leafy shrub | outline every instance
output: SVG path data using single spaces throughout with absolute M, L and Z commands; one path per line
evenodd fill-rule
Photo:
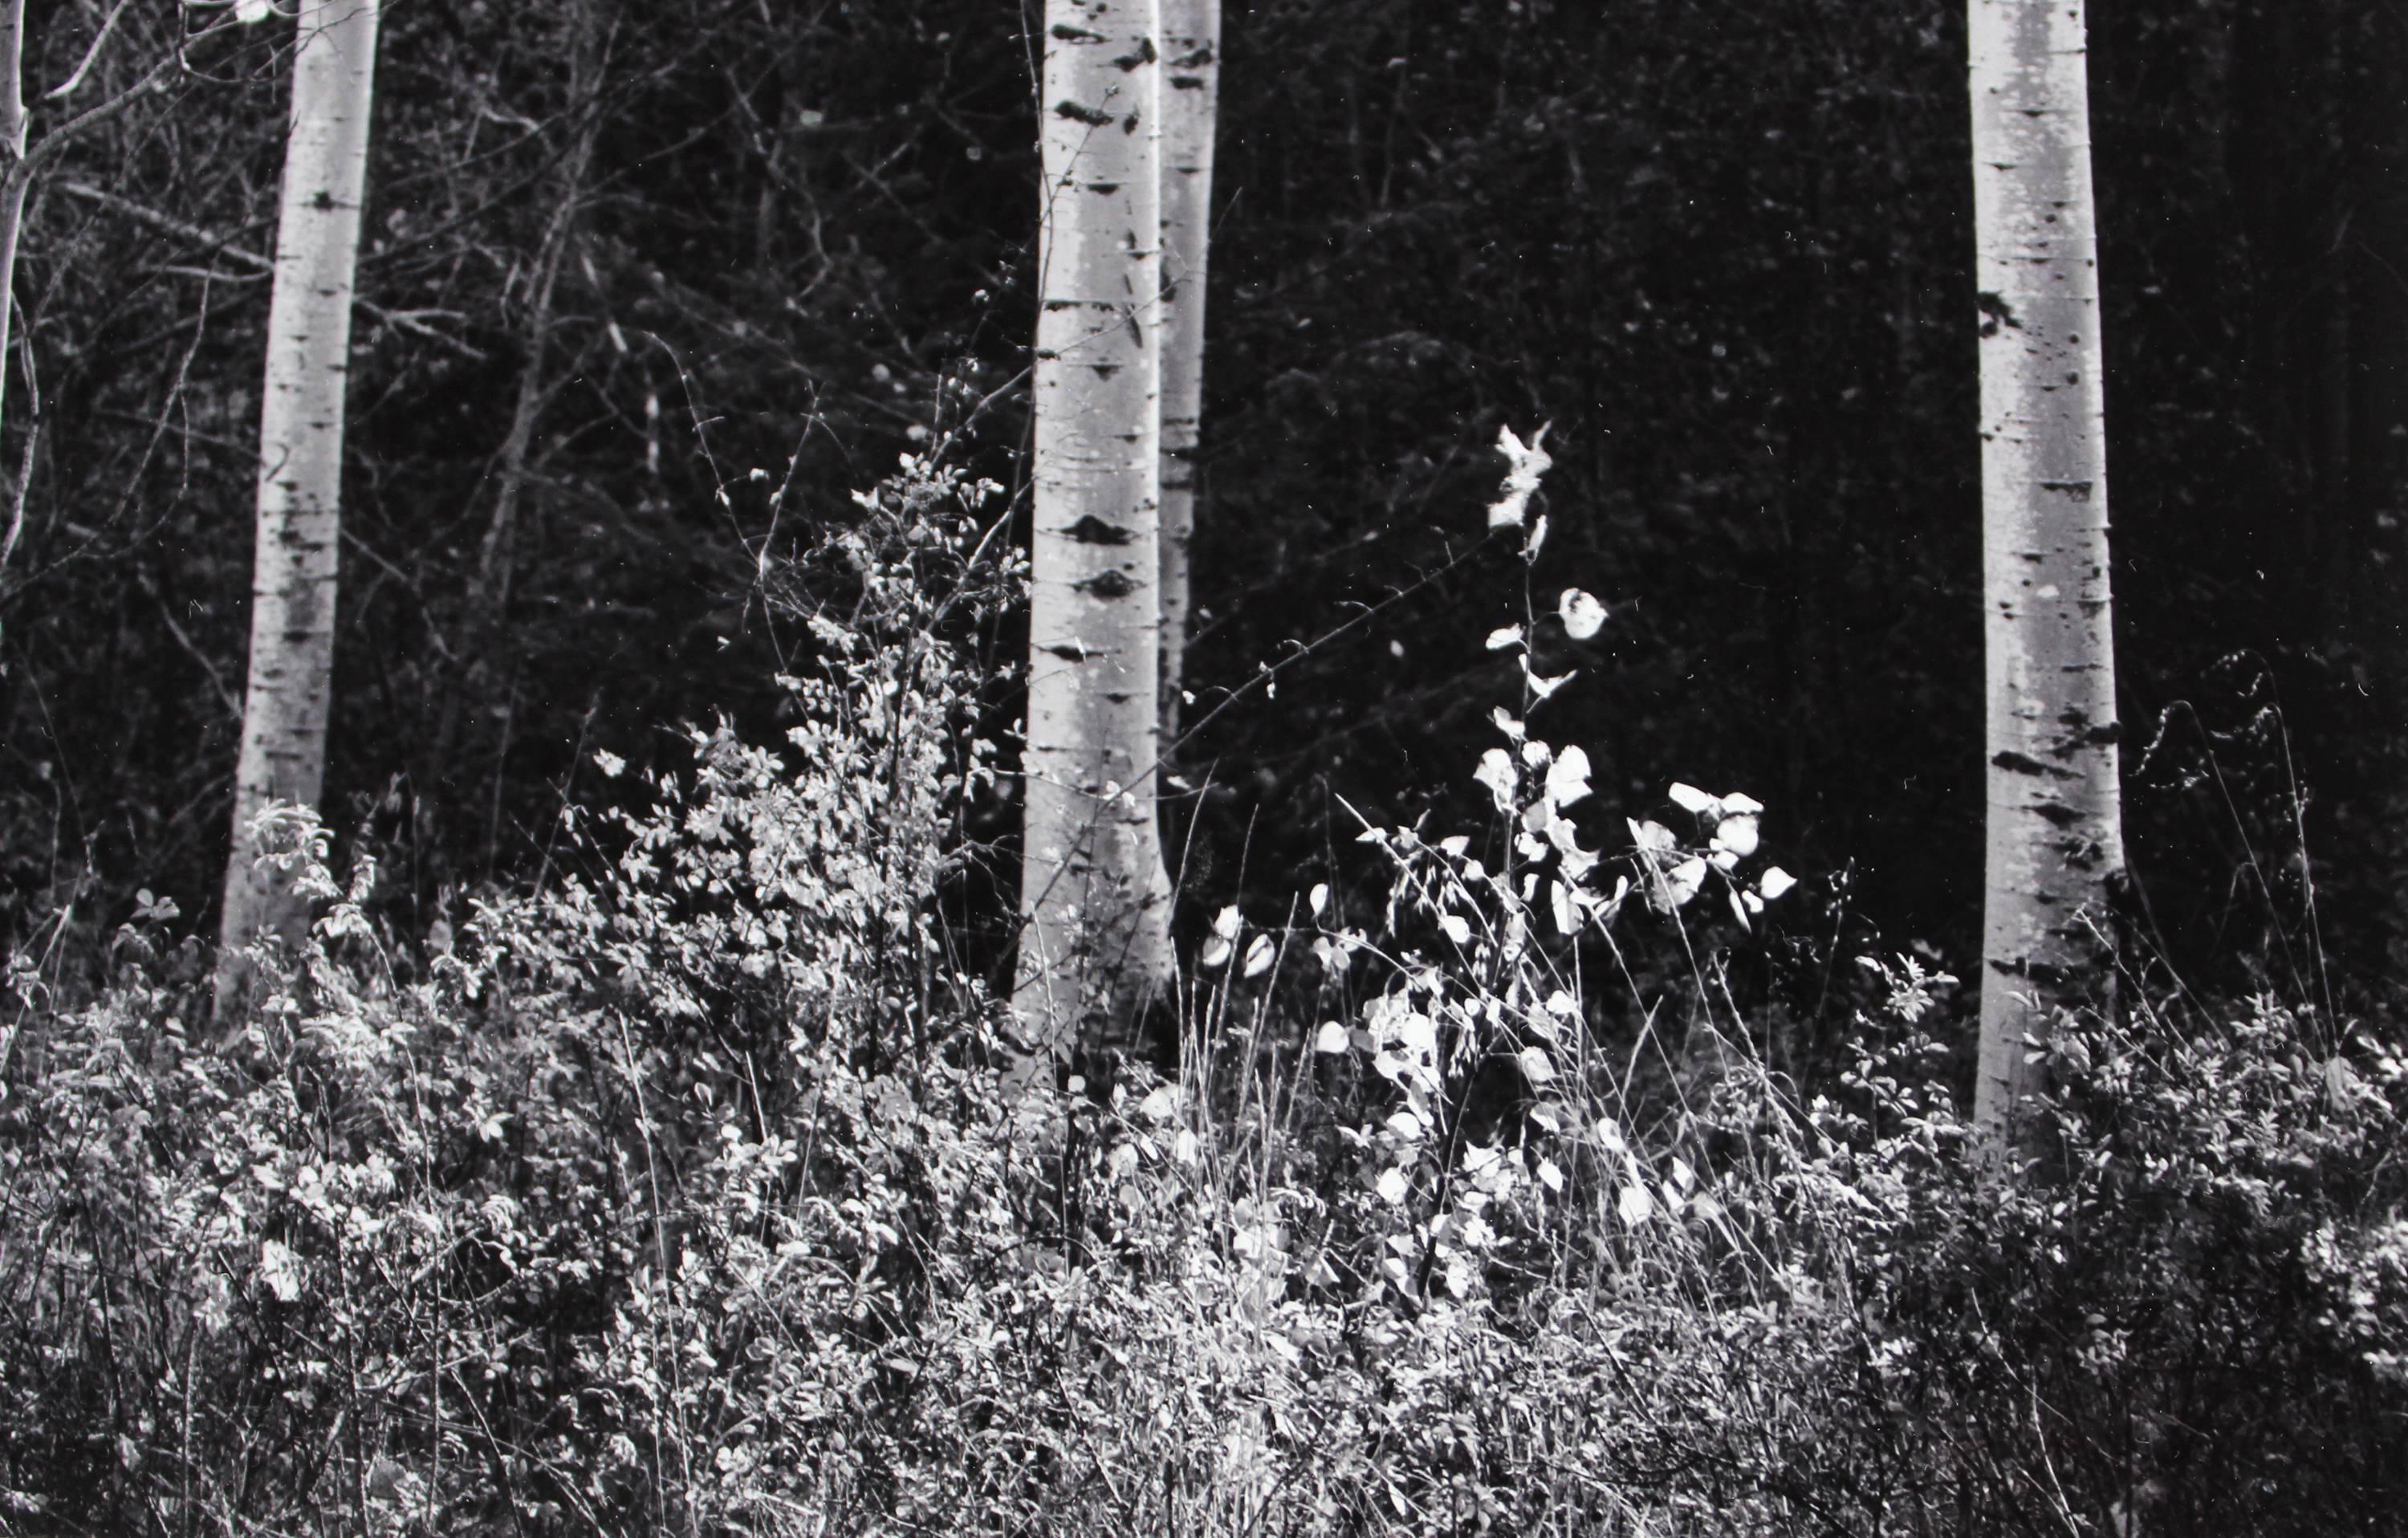
M 1359 905 L 1315 889 L 1293 927 L 1222 913 L 1205 941 L 1178 1068 L 1017 1105 L 996 1087 L 1001 1010 L 952 952 L 935 898 L 974 858 L 964 806 L 993 776 L 973 637 L 1018 580 L 977 519 L 991 489 L 910 461 L 818 555 L 788 741 L 774 750 L 696 730 L 690 772 L 628 781 L 636 806 L 568 818 L 555 884 L 482 905 L 452 942 L 417 959 L 368 919 L 371 868 L 337 882 L 322 828 L 281 811 L 279 847 L 326 910 L 299 955 L 263 954 L 266 1000 L 222 1044 L 195 1039 L 201 964 L 149 906 L 119 933 L 111 989 L 63 1004 L 35 959 L 15 959 L 0 1174 L 0 1531 L 654 1533 L 1151 1531 L 1191 1533 L 2102 1533 L 2379 1531 L 2400 1504 L 2408 1353 L 2408 1233 L 2397 1150 L 2408 1070 L 2378 1038 L 2281 1002 L 2134 1004 L 2121 1019 L 2070 1021 L 2053 1041 L 2055 1156 L 2025 1179 L 1972 1154 L 1930 1028 L 1951 982 L 1912 958 L 1875 963 L 1852 1068 L 1817 1094 L 1771 1071 L 1719 982 L 1730 955 L 1777 921 L 1790 883 L 1761 849 L 1762 805 L 1675 785 L 1670 812 L 1593 849 L 1585 755 L 1536 735 L 1555 640 L 1605 622 L 1576 590 L 1490 639 L 1522 661 L 1523 693 L 1473 776 L 1495 817 L 1482 835 L 1364 827 L 1385 888 Z M 1519 527 L 1544 454 L 1517 441 L 1500 526 Z

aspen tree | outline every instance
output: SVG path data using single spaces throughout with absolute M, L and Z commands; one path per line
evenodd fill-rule
M 1043 189 L 1035 379 L 1034 496 L 1021 952 L 1013 999 L 1034 1054 L 1018 1071 L 1023 1082 L 1075 1047 L 1125 1044 L 1169 977 L 1168 905 L 1152 779 L 1158 755 L 1160 238 L 1160 50 L 1155 0 L 1048 0 L 1040 101 Z
M 262 869 L 253 819 L 273 800 L 315 806 L 321 795 L 330 695 L 339 533 L 339 497 L 352 293 L 367 151 L 380 0 L 302 0 L 270 306 L 262 412 L 251 640 L 230 858 L 224 886 L 218 986 L 222 1003 L 243 980 L 242 945 L 263 928 L 294 940 L 306 927 L 308 912 L 272 860 Z
M 1217 98 L 1221 9 L 1219 0 L 1161 0 L 1164 46 L 1162 223 L 1164 323 L 1161 396 L 1161 537 L 1162 714 L 1166 738 L 1174 737 L 1179 720 L 1190 610 L 1190 549 L 1196 520 L 1205 336 L 1206 292 Z
M 2099 295 L 2082 0 L 1970 0 L 1970 57 L 1979 305 L 1987 777 L 1985 940 L 1975 1120 L 1996 1145 L 2004 1145 L 2023 1098 L 2041 1085 L 2026 1039 L 2045 1039 L 2057 1011 L 2080 1004 L 2100 960 L 2099 931 L 2124 868 L 2111 610 Z

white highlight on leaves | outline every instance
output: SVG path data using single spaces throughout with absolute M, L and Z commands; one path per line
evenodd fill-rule
M 1526 446 L 1509 426 L 1501 426 L 1496 447 L 1510 461 L 1500 497 L 1488 508 L 1487 527 L 1519 526 L 1524 523 L 1529 499 L 1540 486 L 1541 479 L 1554 462 L 1541 446 L 1548 428 L 1543 424 Z
M 1517 772 L 1511 757 L 1503 749 L 1492 748 L 1484 753 L 1474 777 L 1475 782 L 1487 787 L 1498 812 L 1510 813 L 1513 809 L 1513 800 L 1518 780 Z
M 1376 1184 L 1377 1194 L 1389 1204 L 1402 1204 L 1408 1192 L 1408 1181 L 1403 1170 L 1391 1166 L 1381 1173 Z
M 1491 651 L 1502 650 L 1520 644 L 1523 639 L 1523 627 L 1518 624 L 1494 630 L 1485 639 L 1485 649 Z
M 1598 634 L 1608 616 L 1606 607 L 1593 596 L 1579 588 L 1568 588 L 1560 595 L 1558 613 L 1569 636 L 1574 640 L 1588 640 Z
M 1576 676 L 1577 669 L 1551 678 L 1541 676 L 1531 668 L 1526 654 L 1523 660 L 1527 683 L 1535 701 L 1544 701 Z
M 262 1242 L 260 1253 L 259 1272 L 261 1281 L 279 1301 L 289 1303 L 298 1300 L 302 1286 L 302 1274 L 298 1257 L 280 1241 L 271 1238 Z
M 1558 808 L 1574 804 L 1590 794 L 1590 762 L 1584 750 L 1577 746 L 1570 746 L 1563 749 L 1549 769 L 1545 782 L 1547 799 Z
M 275 15 L 275 8 L 270 0 L 235 0 L 234 16 L 238 23 L 248 25 L 261 23 Z
M 1645 1223 L 1653 1214 L 1655 1201 L 1643 1186 L 1634 1181 L 1622 1186 L 1617 1201 L 1617 1214 L 1627 1227 L 1636 1228 Z
M 1711 841 L 1715 846 L 1742 858 L 1753 855 L 1759 846 L 1760 832 L 1758 815 L 1752 813 L 1735 813 L 1727 812 L 1716 826 Z
M 1311 914 L 1316 918 L 1322 915 L 1326 907 L 1329 896 L 1329 888 L 1326 884 L 1316 884 L 1311 890 L 1308 897 L 1308 905 Z
M 1245 956 L 1243 973 L 1249 979 L 1259 976 L 1270 968 L 1276 956 L 1276 949 L 1268 935 L 1258 933 L 1249 944 Z
M 1350 1039 L 1345 1028 L 1334 1020 L 1320 1025 L 1315 1038 L 1314 1050 L 1323 1055 L 1343 1055 L 1350 1049 Z
M 1757 893 L 1767 901 L 1777 899 L 1797 885 L 1797 880 L 1780 867 L 1769 867 L 1759 878 L 1756 884 Z

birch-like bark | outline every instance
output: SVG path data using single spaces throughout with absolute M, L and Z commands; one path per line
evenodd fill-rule
M 1996 1148 L 2006 1144 L 2025 1097 L 2042 1085 L 2027 1040 L 2045 1040 L 2057 1011 L 2090 1001 L 2111 894 L 2123 874 L 2097 260 L 2082 0 L 1970 0 L 1971 79 L 1980 327 L 1987 749 L 1985 912 L 1976 1121 Z
M 272 800 L 315 805 L 321 795 L 331 686 L 345 402 L 353 286 L 367 151 L 380 0 L 302 0 L 270 310 L 263 400 L 250 654 L 230 859 L 225 878 L 218 981 L 221 1004 L 246 980 L 241 947 L 262 929 L 295 941 L 306 929 L 309 913 L 281 870 L 260 868 L 253 820 Z
M 4 405 L 7 353 L 12 336 L 14 270 L 33 167 L 28 157 L 28 119 L 22 89 L 23 0 L 5 0 L 0 5 L 0 148 L 5 148 L 7 157 L 5 180 L 0 180 L 0 405 Z M 9 499 L 12 506 L 0 528 L 0 569 L 4 571 L 22 531 L 22 486 Z
M 1196 524 L 1205 336 L 1206 294 L 1220 45 L 1221 0 L 1161 0 L 1164 46 L 1162 221 L 1165 305 L 1161 395 L 1161 705 L 1166 741 L 1177 737 L 1190 610 L 1190 547 Z
M 1156 0 L 1047 0 L 1040 104 L 1043 190 L 1036 358 L 1031 631 L 1021 950 L 1012 1001 L 1033 1056 L 1018 1071 L 1024 1082 L 1076 1046 L 1125 1045 L 1167 982 L 1172 963 L 1168 929 L 1169 897 L 1157 829 L 1154 769 L 1158 756 L 1160 237 L 1160 55 Z

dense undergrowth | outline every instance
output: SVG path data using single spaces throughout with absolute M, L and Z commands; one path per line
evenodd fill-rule
M 1523 696 L 1476 774 L 1497 814 L 1484 834 L 1359 829 L 1379 878 L 1351 897 L 1312 890 L 1270 927 L 1225 911 L 1197 956 L 1177 1067 L 1013 1107 L 995 1087 L 1010 1018 L 952 949 L 934 900 L 973 858 L 960 814 L 994 776 L 968 636 L 1015 587 L 975 485 L 914 464 L 828 549 L 789 742 L 768 749 L 699 730 L 688 771 L 628 786 L 627 812 L 567 819 L 542 890 L 484 903 L 456 935 L 404 946 L 365 915 L 373 870 L 334 876 L 322 830 L 288 814 L 282 845 L 325 910 L 304 953 L 262 955 L 265 998 L 227 1033 L 207 1023 L 201 961 L 154 904 L 118 931 L 105 988 L 78 989 L 43 956 L 12 958 L 0 1159 L 0 1531 L 150 1533 L 2323 1533 L 2387 1531 L 2408 1494 L 2408 1172 L 2399 1156 L 2408 1067 L 2378 1036 L 2276 998 L 2209 1001 L 2131 985 L 2116 1018 L 2070 1021 L 2057 1042 L 2048 1159 L 2020 1181 L 1985 1177 L 1930 1029 L 1951 981 L 1903 956 L 1853 964 L 1864 1002 L 1845 1068 L 1820 1085 L 1777 1071 L 1723 981 L 1726 959 L 1779 917 L 1791 879 L 1765 863 L 1755 801 L 1674 787 L 1682 814 L 1585 849 L 1586 757 L 1539 740 L 1551 648 L 1603 616 L 1576 592 L 1490 640 L 1525 661 Z

